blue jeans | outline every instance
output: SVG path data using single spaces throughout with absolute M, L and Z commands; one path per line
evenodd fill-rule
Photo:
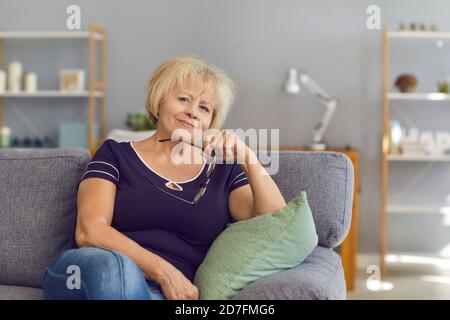
M 44 299 L 71 300 L 163 300 L 165 299 L 160 286 L 157 282 L 146 279 L 143 272 L 132 259 L 120 253 L 113 251 L 99 248 L 89 247 L 65 250 L 55 257 L 45 272 L 43 284 Z

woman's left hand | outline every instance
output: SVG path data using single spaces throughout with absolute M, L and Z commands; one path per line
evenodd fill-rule
M 204 138 L 204 153 L 205 157 L 209 158 L 214 150 L 218 161 L 219 159 L 223 163 L 231 163 L 246 164 L 251 160 L 255 161 L 257 159 L 256 155 L 233 131 L 224 129 L 212 134 L 208 134 L 208 132 Z

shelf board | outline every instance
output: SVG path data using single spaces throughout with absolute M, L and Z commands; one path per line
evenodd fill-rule
M 90 31 L 2 31 L 0 34 L 0 39 L 41 39 L 45 38 L 52 39 L 73 39 L 75 38 L 86 39 L 90 37 L 91 33 Z M 93 35 L 96 40 L 103 40 L 103 35 L 94 31 Z
M 29 93 L 22 91 L 23 92 L 14 93 L 10 92 L 0 93 L 0 97 L 6 97 L 10 98 L 15 97 L 88 97 L 89 95 L 89 91 L 69 92 L 62 91 L 58 90 L 40 90 L 34 93 Z M 95 91 L 94 93 L 94 97 L 98 98 L 103 96 L 103 92 L 99 91 Z
M 388 154 L 387 157 L 388 161 L 401 161 L 422 162 L 450 162 L 450 155 L 428 155 L 424 154 L 424 155 L 419 154 L 415 155 L 402 154 L 396 155 L 398 154 Z
M 425 31 L 388 31 L 387 34 L 388 38 L 397 39 L 401 38 L 406 39 L 450 39 L 450 32 Z
M 450 100 L 450 94 L 436 92 L 426 93 L 407 93 L 393 92 L 389 92 L 387 95 L 389 100 L 424 100 L 435 101 Z
M 446 250 L 442 250 L 438 252 L 431 252 L 411 251 L 407 252 L 403 251 L 389 251 L 386 255 L 386 262 L 393 266 L 405 266 L 410 265 L 415 267 L 416 269 L 418 265 L 423 265 L 427 267 L 432 266 L 439 269 L 444 270 L 450 270 L 450 256 L 444 251 Z
M 442 214 L 446 215 L 450 214 L 450 206 L 436 206 L 404 205 L 388 205 L 386 210 L 390 213 L 401 214 Z

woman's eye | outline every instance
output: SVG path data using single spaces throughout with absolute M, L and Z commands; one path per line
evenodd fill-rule
M 189 101 L 189 99 L 185 97 L 180 97 L 179 100 L 185 102 L 185 101 Z
M 209 112 L 210 111 L 208 107 L 204 106 L 199 107 L 202 108 L 204 111 Z

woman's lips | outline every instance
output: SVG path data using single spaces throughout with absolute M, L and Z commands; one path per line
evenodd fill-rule
M 194 129 L 194 125 L 193 125 L 188 122 L 181 120 L 178 121 L 183 125 L 181 126 L 183 126 L 189 129 Z

